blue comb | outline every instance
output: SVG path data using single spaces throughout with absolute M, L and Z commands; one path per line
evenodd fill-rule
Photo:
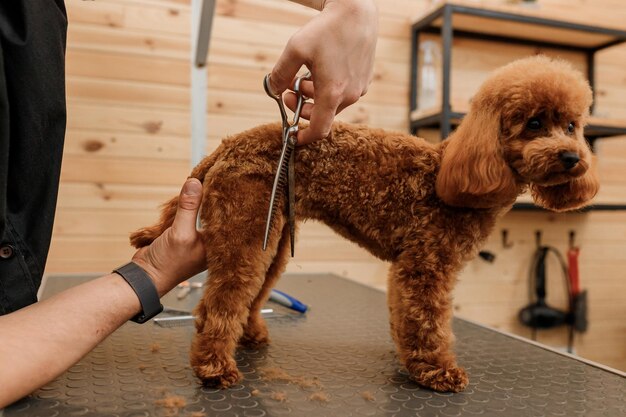
M 305 313 L 309 307 L 298 300 L 287 294 L 279 290 L 273 289 L 270 294 L 269 300 L 301 313 Z

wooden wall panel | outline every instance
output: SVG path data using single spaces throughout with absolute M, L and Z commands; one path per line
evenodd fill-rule
M 128 234 L 133 230 L 151 223 L 156 219 L 158 206 L 177 193 L 189 172 L 190 96 L 190 8 L 188 0 L 135 0 L 91 2 L 67 0 L 69 23 L 67 64 L 68 125 L 56 221 L 47 272 L 72 272 L 107 271 L 128 259 L 133 252 L 128 243 Z
M 67 53 L 68 127 L 57 218 L 47 272 L 102 272 L 126 261 L 133 252 L 127 241 L 128 232 L 157 220 L 157 207 L 177 193 L 189 170 L 190 0 L 104 0 L 96 2 L 66 0 L 70 22 Z M 455 295 L 455 310 L 458 315 L 526 336 L 530 333 L 517 323 L 516 312 L 527 303 L 527 271 L 534 246 L 534 230 L 542 229 L 545 242 L 566 250 L 568 230 L 575 230 L 581 249 L 582 285 L 590 291 L 590 329 L 576 340 L 576 349 L 582 356 L 626 370 L 626 328 L 621 319 L 626 313 L 626 216 L 623 211 L 562 214 L 513 212 L 501 219 L 485 248 L 497 255 L 493 265 L 478 259 L 471 262 L 460 276 Z M 224 136 L 279 118 L 274 103 L 262 93 L 262 77 L 271 70 L 289 36 L 317 12 L 285 0 L 218 0 L 208 65 L 207 153 L 213 150 Z M 376 57 L 374 81 L 364 99 L 338 116 L 341 120 L 397 130 L 407 130 L 409 71 L 409 29 L 412 17 L 426 11 L 429 0 L 379 0 L 380 34 Z M 384 289 L 387 265 L 371 257 L 363 250 L 339 238 L 323 225 L 308 223 L 302 226 L 295 257 L 287 267 L 290 272 L 332 272 Z M 516 58 L 537 52 L 537 48 L 500 46 L 472 40 L 454 40 L 452 88 L 456 99 L 467 101 L 491 70 Z M 626 46 L 617 46 L 599 54 L 597 72 L 597 116 L 626 118 Z M 620 0 L 539 0 L 539 9 L 548 14 L 586 23 L 622 28 L 626 13 Z M 601 201 L 626 202 L 626 138 L 599 141 L 596 147 L 602 181 Z M 550 264 L 549 301 L 557 307 L 565 303 L 556 265 Z M 566 338 L 562 331 L 540 332 L 539 340 L 555 346 L 565 346 Z M 570 53 L 557 52 L 583 70 L 585 61 Z M 508 229 L 513 248 L 502 248 L 500 230 Z M 421 131 L 425 137 L 436 137 L 437 131 Z M 472 4 L 505 2 L 483 0 Z

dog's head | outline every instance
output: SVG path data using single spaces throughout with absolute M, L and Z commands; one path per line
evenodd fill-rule
M 535 202 L 542 207 L 557 211 L 579 208 L 589 202 L 597 192 L 599 185 L 593 166 L 593 156 L 582 134 L 592 100 L 592 94 L 588 82 L 566 62 L 541 56 L 516 61 L 496 71 L 481 87 L 473 99 L 470 110 L 459 127 L 444 144 L 443 156 L 436 184 L 437 195 L 446 203 L 455 206 L 483 208 L 495 207 L 512 203 L 518 194 L 528 185 Z

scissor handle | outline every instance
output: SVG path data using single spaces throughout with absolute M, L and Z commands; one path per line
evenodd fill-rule
M 267 74 L 264 78 L 263 84 L 266 94 L 277 102 L 280 111 L 284 133 L 288 129 L 289 125 L 288 121 L 288 117 L 282 100 L 282 96 L 274 93 L 271 89 L 270 84 L 270 74 Z
M 302 109 L 304 104 L 308 98 L 301 93 L 300 89 L 302 80 L 310 80 L 311 76 L 310 72 L 308 72 L 297 78 L 294 85 L 294 90 L 293 90 L 297 97 L 297 103 L 293 120 L 290 124 L 281 95 L 276 94 L 271 90 L 270 83 L 270 74 L 266 75 L 263 83 L 266 94 L 277 102 L 281 115 L 284 133 L 288 136 L 296 134 L 298 130 L 297 127 L 301 114 Z
M 302 109 L 304 104 L 308 98 L 301 93 L 300 89 L 302 80 L 310 80 L 311 74 L 308 72 L 302 76 L 297 78 L 294 85 L 294 91 L 297 97 L 297 102 L 296 109 L 294 113 L 294 118 L 293 123 L 290 125 L 293 126 L 298 124 Z

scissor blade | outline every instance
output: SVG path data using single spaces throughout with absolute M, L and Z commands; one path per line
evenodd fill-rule
M 287 182 L 288 178 L 288 167 L 290 158 L 295 148 L 295 142 L 291 139 L 284 142 L 274 180 L 266 222 L 265 235 L 263 245 L 263 250 L 266 250 L 272 225 L 277 207 L 277 199 Z
M 294 257 L 295 249 L 295 149 L 291 152 L 288 165 L 288 220 L 290 232 L 291 257 Z

